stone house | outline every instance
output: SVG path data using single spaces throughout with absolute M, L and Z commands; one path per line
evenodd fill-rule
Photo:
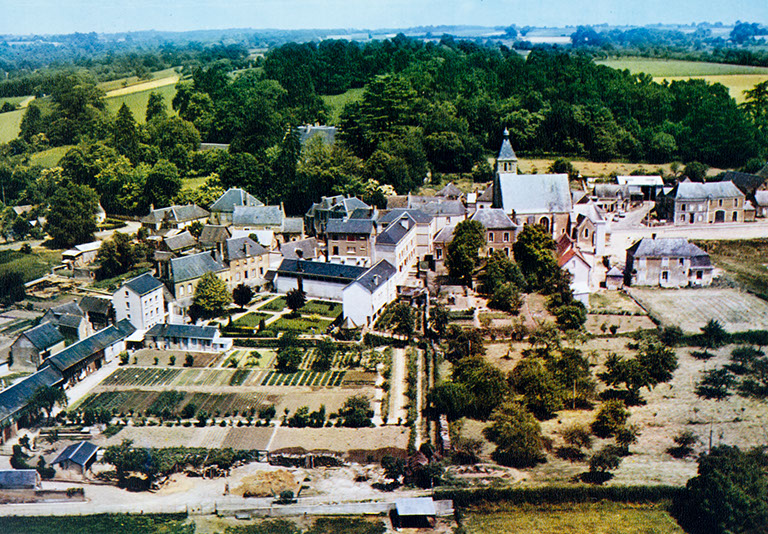
M 471 216 L 470 220 L 478 222 L 485 228 L 485 246 L 480 255 L 489 255 L 495 251 L 500 251 L 509 258 L 513 258 L 512 246 L 516 240 L 517 226 L 506 214 L 503 209 L 486 209 L 478 210 Z
M 376 230 L 376 223 L 369 219 L 331 219 L 327 222 L 325 231 L 326 239 L 326 257 L 330 262 L 367 267 L 372 266 L 376 259 L 374 245 Z
M 699 183 L 686 180 L 673 188 L 668 194 L 664 194 L 657 198 L 657 209 L 659 217 L 667 220 L 678 226 L 694 224 L 707 224 L 731 222 L 744 222 L 745 196 L 732 182 L 719 182 Z
M 658 286 L 666 288 L 674 288 L 694 286 L 705 287 L 711 284 L 713 276 L 713 267 L 708 254 L 700 248 L 681 238 L 644 238 L 626 250 L 626 265 L 624 275 L 624 285 L 653 286 Z
M 236 188 L 230 188 L 217 199 L 210 207 L 210 222 L 215 225 L 228 225 L 233 223 L 233 215 L 235 206 L 245 206 L 254 207 L 265 206 L 262 202 L 242 189 Z
M 16 370 L 37 370 L 45 359 L 59 352 L 65 348 L 65 339 L 56 326 L 49 322 L 44 322 L 20 334 L 10 347 L 9 356 L 13 363 L 12 368 Z
M 209 211 L 192 204 L 182 206 L 172 206 L 164 208 L 155 209 L 151 209 L 148 215 L 140 219 L 142 225 L 146 228 L 153 234 L 160 234 L 167 230 L 177 229 L 182 230 L 188 227 L 195 222 L 205 223 L 209 216 Z

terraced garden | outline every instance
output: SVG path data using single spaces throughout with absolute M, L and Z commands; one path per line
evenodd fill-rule
M 121 391 L 108 391 L 89 396 L 83 402 L 76 406 L 77 410 L 100 409 L 119 414 L 140 413 L 158 414 L 166 407 L 169 413 L 175 417 L 180 415 L 185 406 L 192 403 L 197 410 L 202 410 L 212 414 L 227 414 L 244 413 L 252 409 L 257 410 L 262 404 L 269 404 L 266 393 L 251 392 L 243 393 L 225 393 L 177 392 L 184 396 L 168 403 L 162 396 L 170 392 L 159 392 L 133 389 Z
M 345 371 L 333 371 L 319 372 L 308 370 L 301 370 L 294 373 L 284 373 L 276 371 L 269 372 L 264 378 L 262 382 L 262 386 L 294 386 L 331 387 L 340 386 L 345 375 Z

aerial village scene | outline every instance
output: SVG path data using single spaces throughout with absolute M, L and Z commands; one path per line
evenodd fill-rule
M 2 533 L 367 534 L 394 532 L 488 533 L 768 533 L 768 14 L 768 6 L 746 2 L 745 12 L 717 11 L 700 23 L 655 12 L 648 20 L 590 15 L 593 26 L 556 17 L 529 26 L 500 2 L 468 2 L 479 16 L 450 24 L 414 17 L 411 24 L 310 21 L 282 30 L 228 30 L 224 27 L 273 27 L 258 20 L 213 19 L 163 31 L 164 16 L 123 29 L 41 26 L 28 14 L 19 30 L 0 24 L 0 498 Z M 305 8 L 311 3 L 291 0 L 276 12 Z M 345 2 L 323 0 L 339 14 Z

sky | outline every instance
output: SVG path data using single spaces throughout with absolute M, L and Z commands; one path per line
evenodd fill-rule
M 632 24 L 714 22 L 732 23 L 738 20 L 768 24 L 768 0 L 446 0 L 0 0 L 0 33 L 17 35 L 86 32 L 108 33 L 143 30 L 183 31 L 205 29 L 250 28 L 258 29 L 359 28 L 363 29 L 400 28 L 423 25 L 460 25 L 505 26 L 510 24 L 538 26 L 558 26 L 588 24 Z

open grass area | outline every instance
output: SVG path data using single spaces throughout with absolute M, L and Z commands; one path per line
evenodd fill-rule
M 207 176 L 200 176 L 198 177 L 186 177 L 182 179 L 182 190 L 194 190 L 204 185 L 207 181 L 209 177 Z
M 345 105 L 349 103 L 358 101 L 362 98 L 363 88 L 354 88 L 337 95 L 322 95 L 321 97 L 326 105 L 330 108 L 330 118 L 329 123 L 332 125 L 337 125 L 342 111 Z
M 261 310 L 268 311 L 274 311 L 278 312 L 284 310 L 286 306 L 286 301 L 285 297 L 279 297 L 258 308 Z
M 123 103 L 127 105 L 138 123 L 145 123 L 146 108 L 150 93 L 155 92 L 159 93 L 163 96 L 166 106 L 166 110 L 170 113 L 174 113 L 171 107 L 171 102 L 176 93 L 175 85 L 173 84 L 117 96 L 109 97 L 105 98 L 105 103 L 108 110 L 112 113 L 116 113 Z
M 636 505 L 608 502 L 537 506 L 487 506 L 474 508 L 466 512 L 465 527 L 469 533 L 484 534 L 490 532 L 501 534 L 524 532 L 528 534 L 574 533 L 611 534 L 668 534 L 684 532 L 664 508 L 657 505 Z
M 23 101 L 30 97 L 27 96 L 18 96 L 14 97 L 0 97 L 0 108 L 4 103 L 9 103 L 16 106 L 20 105 Z
M 306 304 L 300 311 L 304 314 L 314 314 L 326 317 L 336 317 L 342 310 L 342 304 L 335 302 L 315 300 L 309 300 Z
M 676 60 L 664 60 L 648 58 L 618 58 L 606 60 L 596 61 L 596 63 L 618 69 L 628 69 L 633 73 L 646 73 L 654 77 L 654 81 L 660 83 L 664 81 L 686 80 L 692 78 L 699 78 L 704 79 L 711 83 L 719 83 L 728 88 L 731 96 L 739 103 L 744 101 L 743 91 L 751 89 L 757 84 L 768 80 L 768 68 L 751 66 Z
M 254 328 L 258 327 L 259 323 L 262 319 L 265 320 L 272 316 L 271 314 L 256 312 L 251 312 L 247 314 L 234 321 L 233 322 L 233 326 L 237 327 Z
M 25 110 L 23 109 L 22 109 L 0 114 L 0 143 L 6 143 L 18 137 L 20 130 L 20 126 Z
M 62 157 L 74 146 L 72 145 L 63 145 L 65 146 L 54 147 L 47 150 L 35 153 L 30 156 L 30 163 L 33 165 L 38 165 L 45 168 L 49 168 L 57 166 Z
M 269 329 L 279 331 L 286 331 L 291 330 L 300 333 L 314 333 L 319 334 L 324 332 L 328 327 L 332 321 L 313 316 L 302 316 L 295 318 L 289 318 L 284 316 L 273 323 L 269 325 Z
M 174 68 L 171 68 L 149 73 L 148 78 L 138 78 L 137 76 L 133 76 L 99 83 L 98 88 L 106 92 L 112 91 L 143 84 L 155 80 L 159 80 L 167 78 L 177 77 L 178 74 Z
M 137 515 L 117 514 L 101 514 L 81 516 L 12 516 L 0 517 L 0 532 L 7 534 L 48 534 L 52 532 L 76 532 L 80 534 L 111 534 L 116 532 L 133 533 L 141 532 L 146 534 L 186 532 L 186 514 Z
M 15 250 L 4 250 L 0 251 L 0 273 L 16 271 L 21 273 L 26 282 L 37 279 L 45 274 L 50 272 L 50 268 L 61 263 L 61 251 L 51 250 L 40 248 L 35 248 L 31 254 L 25 254 Z
M 756 239 L 754 240 L 700 241 L 694 243 L 707 252 L 715 266 L 723 270 L 743 288 L 768 301 L 768 244 L 768 239 Z
M 630 294 L 664 325 L 679 325 L 685 332 L 697 333 L 711 319 L 717 320 L 728 332 L 734 332 L 758 329 L 768 329 L 768 303 L 747 292 L 733 289 L 648 289 L 632 288 Z

